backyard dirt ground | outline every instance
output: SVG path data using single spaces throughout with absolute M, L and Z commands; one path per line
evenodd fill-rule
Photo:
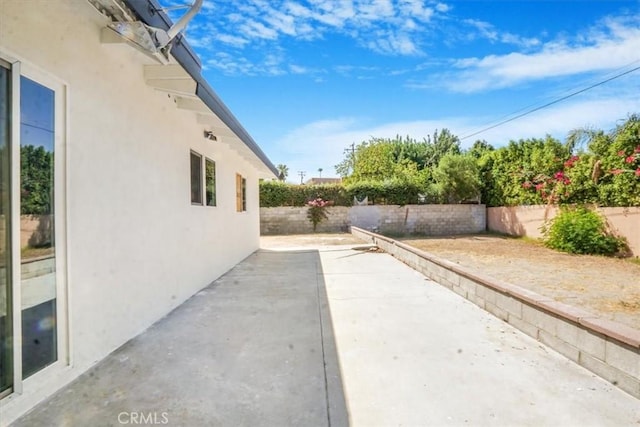
M 399 239 L 410 245 L 476 271 L 480 274 L 514 284 L 573 306 L 579 307 L 608 319 L 640 329 L 640 265 L 629 260 L 593 256 L 573 255 L 553 251 L 534 241 L 486 234 L 465 236 L 412 238 Z M 356 245 L 364 243 L 349 234 L 312 234 L 314 235 L 262 236 L 262 247 L 269 248 L 344 245 Z
M 620 259 L 598 256 L 572 255 L 551 250 L 536 241 L 492 235 L 473 235 L 432 238 L 405 238 L 401 240 L 405 243 L 440 257 L 477 271 L 483 275 L 495 278 L 527 289 L 570 305 L 577 306 L 608 319 L 640 329 L 640 265 L 627 259 Z

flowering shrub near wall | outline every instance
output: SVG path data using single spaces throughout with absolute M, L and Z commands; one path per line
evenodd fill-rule
M 598 130 L 577 130 L 563 143 L 553 138 L 512 141 L 506 146 L 484 154 L 481 172 L 483 179 L 483 201 L 489 206 L 508 206 L 546 204 L 595 204 L 601 206 L 640 206 L 640 115 L 633 115 L 609 133 Z
M 326 207 L 331 205 L 331 201 L 326 201 L 321 198 L 317 198 L 307 202 L 308 210 L 307 216 L 309 220 L 313 226 L 313 231 L 315 232 L 318 224 L 327 218 Z

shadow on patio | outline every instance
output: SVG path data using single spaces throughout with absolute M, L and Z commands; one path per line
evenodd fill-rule
M 214 425 L 254 426 L 261 425 L 283 425 L 336 426 L 349 425 L 321 261 L 318 250 L 280 251 L 260 250 L 152 326 L 149 330 L 128 342 L 75 381 L 16 422 L 15 426 L 66 426 L 152 424 L 195 426 Z

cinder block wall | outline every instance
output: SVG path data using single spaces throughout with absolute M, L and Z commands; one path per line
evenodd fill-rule
M 262 235 L 301 234 L 313 233 L 313 227 L 307 216 L 308 211 L 308 207 L 276 207 L 268 208 L 260 207 L 260 229 Z M 318 224 L 316 232 L 347 232 L 349 224 L 349 207 L 326 207 L 327 219 Z
M 428 235 L 445 235 L 475 233 L 485 231 L 486 227 L 486 205 L 368 205 L 370 206 L 332 207 L 327 208 L 327 219 L 320 223 L 317 228 L 316 232 L 334 232 L 347 231 L 349 226 L 353 225 L 365 229 L 390 234 L 399 234 L 416 233 Z M 293 234 L 304 234 L 313 232 L 313 228 L 307 217 L 308 207 L 276 207 L 260 209 L 262 235 Z

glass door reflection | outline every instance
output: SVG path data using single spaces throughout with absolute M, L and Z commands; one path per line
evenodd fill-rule
M 21 77 L 20 102 L 21 173 L 20 182 L 21 202 L 20 219 L 22 321 L 22 374 L 25 379 L 57 360 L 55 247 L 54 200 L 55 95 L 54 91 L 25 77 Z

